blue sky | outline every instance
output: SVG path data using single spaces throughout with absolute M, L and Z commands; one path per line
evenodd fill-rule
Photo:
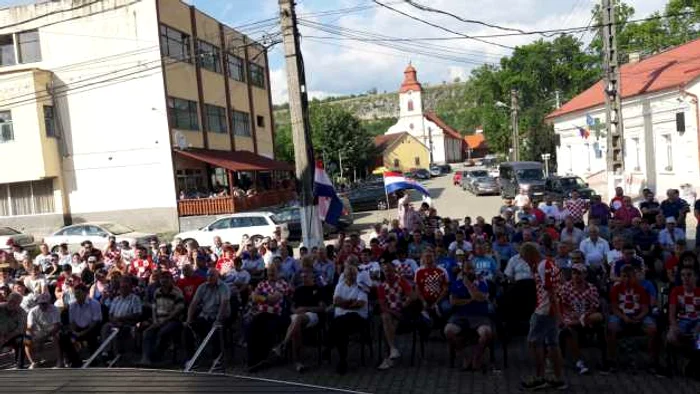
M 325 97 L 331 95 L 361 93 L 373 88 L 383 91 L 395 91 L 401 83 L 403 69 L 410 60 L 416 68 L 421 82 L 435 84 L 467 77 L 471 69 L 485 63 L 497 63 L 500 57 L 511 51 L 497 46 L 469 40 L 463 40 L 432 42 L 420 49 L 409 43 L 404 51 L 350 40 L 313 38 L 332 34 L 302 25 L 302 49 L 305 60 L 309 90 L 312 97 Z M 420 3 L 465 17 L 524 30 L 551 29 L 589 25 L 591 8 L 600 0 L 414 0 Z M 413 20 L 376 5 L 370 0 L 298 0 L 297 12 L 301 20 L 374 34 L 403 38 L 418 37 L 447 37 L 451 34 Z M 186 0 L 198 8 L 233 27 L 243 26 L 241 30 L 256 40 L 279 32 L 279 25 L 273 22 L 256 26 L 249 23 L 278 17 L 278 0 Z M 445 27 L 469 35 L 488 35 L 503 32 L 498 30 L 461 22 L 449 17 L 418 10 L 400 0 L 379 0 L 400 10 Z M 286 102 L 286 80 L 281 45 L 277 44 L 270 51 L 271 81 L 274 103 Z M 647 16 L 652 12 L 663 8 L 668 0 L 624 0 L 636 9 L 638 18 Z M 523 45 L 535 40 L 539 36 L 515 36 L 490 40 L 508 46 Z M 33 2 L 30 0 L 0 0 L 0 6 Z M 590 40 L 592 34 L 582 34 L 585 43 Z

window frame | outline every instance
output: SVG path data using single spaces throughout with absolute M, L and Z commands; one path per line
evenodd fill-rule
M 0 35 L 0 40 L 4 39 L 9 38 L 9 43 L 4 44 L 0 43 L 0 67 L 6 67 L 17 65 L 18 63 L 17 55 L 15 47 L 15 41 L 14 34 L 11 33 L 3 35 Z M 3 56 L 4 53 L 3 48 L 11 49 L 11 51 L 7 51 L 8 60 L 7 64 L 3 62 L 4 57 Z
M 57 137 L 56 129 L 55 108 L 53 105 L 43 105 L 43 111 L 45 130 L 46 137 L 53 138 Z
M 248 75 L 250 83 L 253 86 L 264 89 L 266 88 L 265 75 L 265 71 L 264 67 L 257 64 L 257 63 L 250 61 L 252 62 L 248 62 Z
M 261 128 L 265 128 L 265 117 L 261 115 L 256 115 L 256 127 Z
M 0 217 L 15 217 L 56 214 L 56 205 L 53 187 L 53 178 L 46 178 L 41 180 L 9 183 L 0 185 Z M 28 191 L 28 195 L 14 195 L 18 187 L 23 187 Z M 42 193 L 42 185 L 44 188 L 45 193 Z M 39 201 L 41 198 L 44 198 L 48 200 Z M 23 205 L 22 209 L 18 208 L 20 204 Z M 26 198 L 30 201 L 21 201 Z M 46 206 L 46 210 L 41 208 Z
M 34 63 L 42 61 L 41 46 L 40 36 L 37 29 L 34 29 L 16 33 L 16 39 L 15 37 L 16 53 L 16 62 L 20 64 Z M 37 51 L 38 57 L 27 60 L 24 59 L 22 48 L 31 44 L 36 43 L 37 47 Z M 24 35 L 28 35 L 30 34 L 36 34 L 35 39 L 31 39 L 23 42 L 21 37 Z
M 221 59 L 221 49 L 215 45 L 205 41 L 198 39 L 196 45 L 197 63 L 200 67 L 209 71 L 221 74 L 223 73 Z
M 232 79 L 236 81 L 242 82 L 246 82 L 246 73 L 245 60 L 240 57 L 230 53 L 226 53 L 227 72 L 227 76 Z M 233 74 L 233 70 L 237 70 L 237 72 Z
M 174 129 L 194 131 L 200 131 L 199 122 L 199 114 L 198 103 L 195 101 L 169 96 L 167 99 L 167 106 L 171 127 Z M 178 120 L 177 114 L 185 112 L 186 110 L 189 118 L 189 124 L 187 127 L 183 127 Z M 180 108 L 176 108 L 175 103 L 187 104 L 188 109 Z M 194 114 L 191 113 L 194 108 Z
M 162 55 L 180 61 L 187 63 L 192 63 L 192 39 L 191 35 L 179 30 L 162 23 L 159 23 L 159 41 Z M 177 57 L 171 50 L 171 44 L 178 46 L 184 53 Z M 177 33 L 181 36 L 178 38 L 168 34 L 169 33 Z
M 14 132 L 14 124 L 12 116 L 12 111 L 8 109 L 9 110 L 0 110 L 0 144 L 7 143 L 15 141 Z M 3 117 L 4 113 L 10 115 L 6 118 Z M 5 128 L 6 124 L 9 131 L 6 133 Z M 6 134 L 8 136 L 9 137 L 5 138 Z
M 211 104 L 205 104 L 205 127 L 206 131 L 219 134 L 228 134 L 228 123 L 226 115 L 226 108 L 218 106 Z M 219 128 L 217 129 L 212 128 L 212 119 L 218 119 L 217 123 L 219 124 Z
M 251 125 L 250 114 L 242 111 L 232 110 L 232 120 L 234 135 L 242 137 L 252 137 L 252 129 Z M 238 125 L 243 124 L 247 125 L 243 128 L 243 129 L 240 133 Z M 245 117 L 245 123 L 243 123 L 242 117 Z

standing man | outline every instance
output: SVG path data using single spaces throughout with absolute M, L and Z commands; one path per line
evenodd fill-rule
M 547 387 L 564 391 L 568 386 L 563 377 L 563 364 L 561 350 L 559 346 L 559 326 L 561 319 L 559 302 L 560 278 L 560 271 L 551 260 L 541 260 L 538 245 L 529 242 L 522 245 L 520 249 L 520 256 L 531 266 L 535 280 L 537 297 L 535 310 L 530 320 L 530 328 L 528 336 L 528 343 L 535 360 L 535 376 L 522 381 L 522 388 L 529 390 L 535 390 Z M 555 379 L 550 381 L 545 380 L 545 348 L 551 360 Z
M 610 208 L 613 213 L 622 206 L 622 201 L 624 196 L 624 192 L 622 188 L 623 187 L 616 187 L 615 190 L 615 197 L 613 197 L 610 203 Z
M 609 220 L 611 216 L 611 211 L 609 206 L 603 202 L 600 195 L 592 195 L 591 198 L 590 208 L 588 217 L 589 221 L 589 227 L 595 221 L 603 234 L 607 234 L 608 230 Z
M 653 192 L 649 188 L 644 188 L 643 193 L 645 200 L 640 203 L 639 208 L 642 214 L 642 218 L 649 223 L 654 223 L 656 215 L 657 215 L 661 212 L 660 208 L 660 204 L 656 200 Z
M 582 230 L 585 226 L 583 219 L 583 216 L 587 213 L 589 208 L 588 204 L 585 200 L 581 199 L 578 191 L 574 189 L 571 193 L 571 199 L 564 201 L 564 207 L 569 213 L 569 217 L 573 219 L 574 223 L 574 226 Z
M 674 217 L 679 228 L 685 232 L 686 230 L 686 217 L 690 210 L 689 205 L 687 202 L 679 197 L 679 193 L 677 189 L 668 189 L 667 194 L 667 199 L 662 202 L 660 206 L 661 212 L 665 218 Z

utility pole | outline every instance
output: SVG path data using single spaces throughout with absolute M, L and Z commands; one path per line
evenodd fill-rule
M 518 93 L 516 89 L 511 89 L 511 105 L 510 107 L 511 111 L 512 133 L 512 141 L 513 157 L 513 161 L 519 161 L 519 138 L 518 115 Z
M 295 155 L 295 165 L 297 182 L 300 192 L 300 210 L 303 244 L 310 248 L 314 246 L 322 246 L 323 242 L 321 223 L 318 212 L 314 204 L 314 180 L 315 168 L 313 150 L 311 143 L 307 92 L 302 55 L 300 49 L 294 0 L 279 0 L 281 24 L 285 54 L 291 122 Z
M 602 32 L 604 53 L 603 65 L 604 69 L 604 88 L 607 128 L 607 160 L 608 196 L 614 195 L 614 188 L 622 183 L 624 171 L 624 154 L 623 150 L 624 132 L 621 101 L 621 90 L 620 67 L 617 46 L 615 10 L 615 0 L 602 0 L 601 9 L 603 20 Z

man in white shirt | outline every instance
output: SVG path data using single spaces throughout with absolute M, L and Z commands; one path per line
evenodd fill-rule
M 555 221 L 559 220 L 560 215 L 559 208 L 553 202 L 553 197 L 548 193 L 545 197 L 545 201 L 541 202 L 538 207 L 545 215 L 547 218 L 551 218 L 555 220 Z
M 522 280 L 533 279 L 532 268 L 521 258 L 519 254 L 517 254 L 510 258 L 505 269 L 504 273 L 507 278 L 515 282 Z
M 335 289 L 333 300 L 335 306 L 334 311 L 334 317 L 331 322 L 330 333 L 334 345 L 337 347 L 340 359 L 336 369 L 339 374 L 343 374 L 347 372 L 347 357 L 349 337 L 352 333 L 361 332 L 367 323 L 368 313 L 367 305 L 368 301 L 367 293 L 360 288 L 357 283 L 358 269 L 354 266 L 347 263 L 343 275 L 343 280 L 339 282 Z
M 61 367 L 60 349 L 58 345 L 60 325 L 60 315 L 58 309 L 50 303 L 50 295 L 47 293 L 42 293 L 37 298 L 37 305 L 30 310 L 27 316 L 27 323 L 25 341 L 25 350 L 30 364 L 29 369 L 34 369 L 37 365 L 35 357 L 36 353 L 44 344 L 49 339 L 53 340 L 55 353 L 58 367 Z
M 565 226 L 562 230 L 560 234 L 560 242 L 565 242 L 570 243 L 576 248 L 580 247 L 581 242 L 584 238 L 584 234 L 582 230 L 574 226 L 574 222 L 571 217 L 567 217 L 564 221 Z
M 448 247 L 449 254 L 453 256 L 458 249 L 463 251 L 467 255 L 469 255 L 473 249 L 473 247 L 471 243 L 465 240 L 465 235 L 463 231 L 459 231 L 455 234 L 456 240 L 451 243 Z
M 515 196 L 514 201 L 514 205 L 518 208 L 516 209 L 521 210 L 524 206 L 529 205 L 530 205 L 530 199 L 527 193 L 527 190 L 521 188 L 519 194 Z
M 610 250 L 608 242 L 599 237 L 599 229 L 595 226 L 590 226 L 589 231 L 589 237 L 580 242 L 580 250 L 584 255 L 585 262 L 588 267 L 595 268 L 600 268 L 605 261 L 607 255 Z

